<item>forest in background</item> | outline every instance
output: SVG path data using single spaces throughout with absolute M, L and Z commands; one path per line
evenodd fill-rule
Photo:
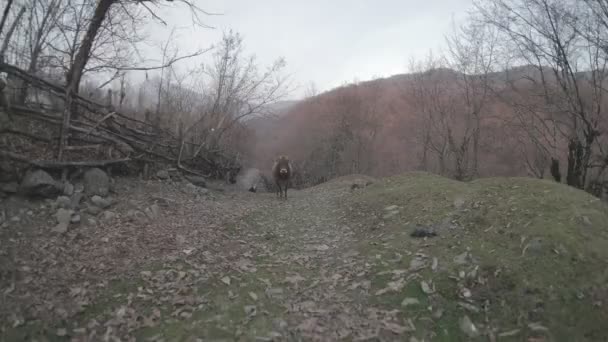
M 185 173 L 217 178 L 249 166 L 267 170 L 276 154 L 289 154 L 296 168 L 295 186 L 310 186 L 337 176 L 355 173 L 383 176 L 411 170 L 423 170 L 461 180 L 490 176 L 527 176 L 549 178 L 602 196 L 606 188 L 605 176 L 608 160 L 606 148 L 605 81 L 608 56 L 608 0 L 477 0 L 466 22 L 454 23 L 442 52 L 429 53 L 427 59 L 410 61 L 407 74 L 344 86 L 319 95 L 311 88 L 306 98 L 290 106 L 279 116 L 271 116 L 270 109 L 293 89 L 283 71 L 286 63 L 282 58 L 265 67 L 245 51 L 243 39 L 237 32 L 226 31 L 222 40 L 207 49 L 187 52 L 179 51 L 170 43 L 173 32 L 159 48 L 160 63 L 141 57 L 139 47 L 146 42 L 145 23 L 152 21 L 164 22 L 160 13 L 168 6 L 184 6 L 191 11 L 194 24 L 204 27 L 207 14 L 195 1 L 183 0 L 169 4 L 164 1 L 72 0 L 5 1 L 1 29 L 0 71 L 7 75 L 2 84 L 4 110 L 0 116 L 0 146 L 5 174 L 17 176 L 24 165 L 61 170 L 73 166 L 127 165 L 127 169 L 142 172 L 158 164 L 171 165 Z M 175 67 L 181 60 L 211 55 L 211 61 L 189 71 Z M 134 82 L 134 73 L 146 73 L 144 82 Z
M 253 125 L 258 132 L 257 154 L 262 166 L 269 163 L 268 157 L 278 153 L 289 153 L 296 162 L 299 172 L 297 182 L 303 186 L 319 183 L 336 176 L 355 173 L 383 176 L 414 170 L 423 170 L 461 180 L 492 176 L 527 176 L 552 179 L 600 196 L 606 191 L 605 171 L 608 164 L 606 133 L 606 82 L 608 1 L 598 0 L 575 1 L 561 0 L 479 0 L 465 23 L 455 23 L 452 32 L 446 35 L 445 49 L 439 53 L 430 53 L 425 60 L 411 60 L 408 73 L 387 78 L 347 85 L 322 94 L 314 94 L 290 108 L 288 113 L 272 121 L 259 119 Z

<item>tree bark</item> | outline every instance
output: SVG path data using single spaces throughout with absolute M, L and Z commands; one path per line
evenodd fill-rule
M 77 95 L 84 68 L 88 62 L 93 44 L 99 30 L 109 10 L 116 0 L 99 0 L 88 28 L 73 62 L 68 71 L 66 79 L 67 83 L 66 88 L 66 102 L 64 112 L 60 139 L 57 156 L 58 160 L 62 160 L 64 150 L 67 145 L 70 122 L 72 115 L 76 116 L 76 106 L 73 100 L 73 95 Z

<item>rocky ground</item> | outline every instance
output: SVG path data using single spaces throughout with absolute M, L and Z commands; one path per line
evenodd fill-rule
M 306 190 L 289 192 L 288 200 L 278 200 L 274 194 L 245 192 L 241 187 L 173 180 L 167 173 L 155 180 L 117 179 L 98 195 L 84 182 L 50 200 L 26 200 L 13 196 L 3 199 L 0 222 L 0 336 L 3 341 L 35 340 L 40 341 L 334 341 L 603 341 L 608 338 L 606 301 L 608 297 L 608 210 L 606 205 L 581 192 L 548 182 L 517 179 L 486 180 L 465 184 L 423 174 L 412 174 L 381 180 L 352 175 Z

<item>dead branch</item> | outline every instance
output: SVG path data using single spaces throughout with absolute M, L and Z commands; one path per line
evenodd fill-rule
M 115 164 L 124 163 L 132 160 L 130 158 L 126 158 L 111 160 L 85 161 L 53 161 L 35 160 L 31 160 L 19 154 L 14 153 L 8 151 L 0 150 L 0 155 L 1 157 L 10 159 L 44 169 L 61 169 L 67 167 L 103 167 Z

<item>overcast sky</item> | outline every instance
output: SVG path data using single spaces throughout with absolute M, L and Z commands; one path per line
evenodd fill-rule
M 302 97 L 307 84 L 312 81 L 321 92 L 356 79 L 362 81 L 405 72 L 410 57 L 422 57 L 431 49 L 437 49 L 443 45 L 445 34 L 449 32 L 452 18 L 461 19 L 471 7 L 472 0 L 313 0 L 306 1 L 276 0 L 194 0 L 205 10 L 223 15 L 204 18 L 205 22 L 216 28 L 212 30 L 193 26 L 188 10 L 182 6 L 171 8 L 164 7 L 157 13 L 167 21 L 168 27 L 153 26 L 149 31 L 163 39 L 173 26 L 180 27 L 176 41 L 184 53 L 209 46 L 220 39 L 222 30 L 233 29 L 242 34 L 247 52 L 255 54 L 262 65 L 268 65 L 278 57 L 285 57 L 293 81 L 302 86 L 290 97 L 295 98 Z M 200 59 L 186 63 L 200 63 Z

